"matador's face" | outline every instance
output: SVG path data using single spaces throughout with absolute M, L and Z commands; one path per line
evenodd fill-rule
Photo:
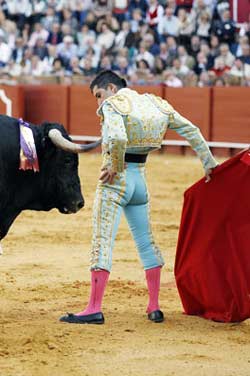
M 96 99 L 97 99 L 98 107 L 101 105 L 104 100 L 113 95 L 118 91 L 117 86 L 113 84 L 109 84 L 106 89 L 102 88 L 100 88 L 97 86 L 96 85 L 93 89 L 93 94 Z

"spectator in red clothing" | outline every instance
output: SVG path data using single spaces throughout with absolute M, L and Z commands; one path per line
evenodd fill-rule
M 224 59 L 218 58 L 217 57 L 214 67 L 210 70 L 215 73 L 216 77 L 220 77 L 223 76 L 226 72 L 230 71 L 231 67 L 226 65 L 225 64 L 223 60 Z
M 149 7 L 147 11 L 146 18 L 146 20 L 149 25 L 152 29 L 156 29 L 164 14 L 164 8 L 159 4 L 157 0 L 150 0 L 149 3 Z

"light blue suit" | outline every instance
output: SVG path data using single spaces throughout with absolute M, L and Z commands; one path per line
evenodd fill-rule
M 103 167 L 108 166 L 117 174 L 113 184 L 104 184 L 99 181 L 96 192 L 93 220 L 93 235 L 91 257 L 91 269 L 104 269 L 110 271 L 112 263 L 112 253 L 114 242 L 121 216 L 123 210 L 137 247 L 144 269 L 150 269 L 164 264 L 161 253 L 154 241 L 150 225 L 149 198 L 145 177 L 145 164 L 128 162 L 124 170 L 124 159 L 125 153 L 136 154 L 146 154 L 161 147 L 162 140 L 168 127 L 172 129 L 188 140 L 191 146 L 200 158 L 205 170 L 215 167 L 217 163 L 211 154 L 207 145 L 198 128 L 179 114 L 165 101 L 160 98 L 150 94 L 141 95 L 134 91 L 126 88 L 118 91 L 118 93 L 104 101 L 96 113 L 102 118 L 103 158 Z

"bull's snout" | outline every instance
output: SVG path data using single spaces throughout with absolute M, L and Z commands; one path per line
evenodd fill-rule
M 77 208 L 77 210 L 79 210 L 84 207 L 84 200 L 80 200 L 82 201 L 78 201 L 76 204 Z

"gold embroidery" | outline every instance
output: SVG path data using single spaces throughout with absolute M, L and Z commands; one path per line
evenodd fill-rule
M 147 94 L 148 96 L 162 112 L 168 115 L 173 115 L 174 111 L 174 108 L 165 100 L 164 100 L 160 97 L 153 94 Z
M 118 94 L 110 97 L 107 100 L 107 102 L 111 104 L 114 109 L 119 113 L 123 115 L 128 115 L 132 110 L 132 105 L 130 100 L 127 96 Z

